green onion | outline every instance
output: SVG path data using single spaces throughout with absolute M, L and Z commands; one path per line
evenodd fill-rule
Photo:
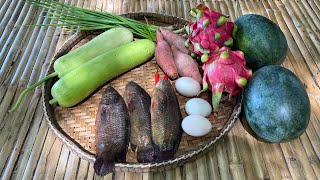
M 27 2 L 46 9 L 47 13 L 46 17 L 50 19 L 55 20 L 61 22 L 60 24 L 35 24 L 35 26 L 62 26 L 67 27 L 74 30 L 97 30 L 99 29 L 103 30 L 107 30 L 112 28 L 121 26 L 130 29 L 135 36 L 141 38 L 150 39 L 148 40 L 156 41 L 156 31 L 159 26 L 151 25 L 118 15 L 113 14 L 105 11 L 100 11 L 102 12 L 81 8 L 61 3 L 56 1 L 50 0 L 27 0 Z

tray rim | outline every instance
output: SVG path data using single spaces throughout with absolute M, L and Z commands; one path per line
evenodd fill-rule
M 214 143 L 220 139 L 231 130 L 239 116 L 241 112 L 242 101 L 243 97 L 241 92 L 237 97 L 236 103 L 232 112 L 223 127 L 220 134 L 210 141 L 209 141 L 201 147 L 196 150 L 191 151 L 182 155 L 177 156 L 176 158 L 161 162 L 153 163 L 115 163 L 115 171 L 136 172 L 145 172 L 160 171 L 166 169 L 170 169 L 178 166 L 203 154 L 212 149 Z M 45 88 L 46 82 L 42 86 L 42 104 L 46 121 L 47 121 L 49 127 L 54 133 L 71 152 L 75 153 L 78 157 L 93 163 L 95 160 L 94 154 L 93 154 L 86 150 L 82 147 L 66 133 L 64 132 L 58 124 L 53 122 L 55 119 L 50 118 L 47 105 L 48 102 L 45 97 L 47 89 Z M 82 39 L 86 36 L 92 34 L 92 31 L 78 31 L 66 40 L 62 45 L 55 53 L 48 66 L 46 71 L 46 75 L 50 74 L 50 70 L 52 69 L 52 65 L 62 52 L 61 51 L 68 45 L 76 40 L 76 44 Z M 156 16 L 166 18 L 173 18 L 178 20 L 187 22 L 187 20 L 178 17 L 156 13 L 142 12 L 137 12 L 133 13 L 120 14 L 126 16 Z

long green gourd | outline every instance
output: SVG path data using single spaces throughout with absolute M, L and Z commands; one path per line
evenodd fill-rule
M 79 103 L 87 97 L 99 87 L 110 80 L 123 73 L 126 72 L 150 59 L 153 55 L 155 50 L 155 44 L 151 40 L 145 39 L 137 40 L 114 49 L 103 54 L 80 66 L 76 69 L 67 74 L 60 79 L 55 83 L 51 89 L 51 94 L 54 98 L 48 102 L 51 104 L 57 103 L 63 107 L 70 107 L 75 105 Z
M 132 32 L 128 29 L 123 27 L 117 27 L 112 29 L 111 29 L 100 34 L 93 39 L 76 49 L 67 54 L 62 56 L 56 60 L 53 66 L 55 71 L 42 79 L 36 83 L 27 88 L 22 92 L 18 98 L 17 102 L 15 104 L 9 112 L 13 112 L 17 109 L 26 93 L 34 89 L 41 84 L 49 79 L 57 76 L 61 78 L 67 74 L 81 65 L 106 52 L 115 48 L 133 41 L 133 36 Z
M 119 28 L 114 28 L 104 32 L 85 44 L 76 49 L 61 57 L 55 61 L 54 66 L 54 70 L 58 73 L 59 79 L 65 75 L 79 66 L 100 55 L 105 53 L 107 51 L 111 50 L 115 48 L 133 41 L 133 34 L 129 29 L 121 27 L 117 27 Z

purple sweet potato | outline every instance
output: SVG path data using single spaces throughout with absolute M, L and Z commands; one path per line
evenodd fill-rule
M 171 80 L 176 79 L 178 76 L 178 72 L 175 63 L 174 63 L 172 51 L 170 47 L 163 38 L 162 34 L 161 34 L 158 30 L 156 34 L 157 38 L 157 43 L 155 53 L 155 58 L 157 63 L 164 72 L 164 73 L 168 75 Z
M 174 46 L 180 51 L 186 54 L 188 53 L 188 49 L 186 48 L 184 44 L 185 44 L 185 40 L 182 36 L 175 33 L 170 30 L 166 29 L 167 28 L 160 27 L 160 30 L 162 34 L 164 39 L 171 47 Z
M 190 77 L 194 79 L 201 84 L 202 84 L 202 80 L 200 72 L 197 64 L 193 58 L 187 54 L 184 53 L 178 50 L 176 47 L 172 46 L 171 48 L 173 53 L 175 65 L 176 65 L 179 75 L 183 77 Z

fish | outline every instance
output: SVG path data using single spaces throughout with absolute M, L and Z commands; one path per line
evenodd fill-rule
M 103 93 L 102 97 L 97 114 L 96 119 L 96 130 L 95 134 L 96 142 L 96 152 L 94 166 L 95 173 L 100 176 L 105 176 L 105 175 L 114 171 L 115 163 L 116 161 L 122 163 L 126 162 L 126 157 L 129 141 L 128 134 L 129 136 L 129 114 L 124 100 L 122 96 L 112 87 L 108 86 Z
M 141 163 L 152 162 L 154 161 L 154 152 L 152 140 L 151 125 L 151 117 L 150 110 L 151 98 L 149 94 L 140 86 L 136 83 L 132 81 L 127 83 L 125 88 L 124 97 L 129 112 L 130 120 L 130 135 L 129 139 L 131 148 L 134 152 L 137 152 L 137 161 Z
M 151 97 L 151 105 L 150 109 L 151 115 L 152 139 L 154 144 L 155 154 L 155 162 L 158 162 L 170 159 L 172 159 L 177 151 L 181 140 L 182 134 L 182 126 L 181 128 L 182 117 L 179 106 L 179 103 L 174 89 L 169 80 L 161 79 L 157 84 L 153 90 Z

